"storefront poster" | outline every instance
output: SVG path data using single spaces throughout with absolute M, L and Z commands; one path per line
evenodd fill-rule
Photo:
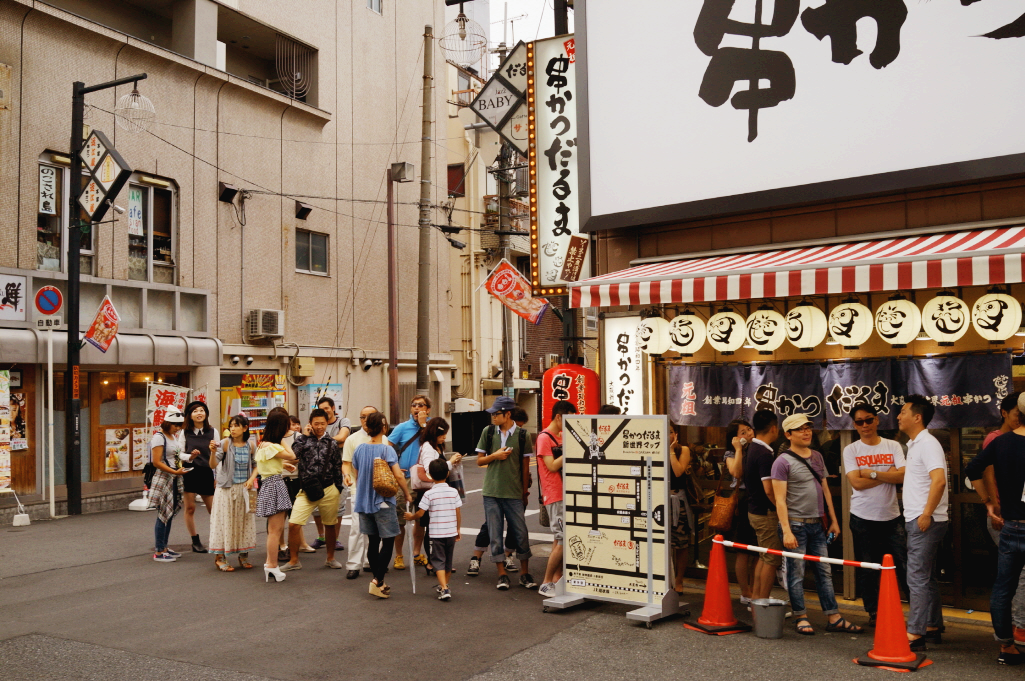
M 85 336 L 85 340 L 104 353 L 108 350 L 117 334 L 120 318 L 109 297 L 105 295 L 94 319 Z
M 130 186 L 129 191 L 128 208 L 127 215 L 128 231 L 129 235 L 138 236 L 145 236 L 143 209 L 143 197 L 141 187 Z
M 263 390 L 268 391 L 285 389 L 285 378 L 283 375 L 267 374 L 247 374 L 243 375 L 241 388 L 245 390 Z
M 132 471 L 144 470 L 145 464 L 150 460 L 149 444 L 150 440 L 150 430 L 147 428 L 132 428 Z
M 667 571 L 668 561 L 667 546 L 668 494 L 666 481 L 667 421 L 663 416 L 610 417 L 606 416 L 566 416 L 564 422 L 565 552 L 564 556 L 566 591 L 593 599 L 632 603 L 657 603 L 668 590 Z
M 922 394 L 933 402 L 937 409 L 929 428 L 987 427 L 1000 423 L 999 403 L 1011 390 L 1011 360 L 1007 353 L 958 357 L 941 357 L 903 360 L 885 359 L 846 363 L 767 365 L 683 365 L 671 367 L 669 375 L 669 416 L 676 425 L 725 426 L 735 418 L 751 419 L 756 409 L 769 408 L 782 419 L 793 413 L 807 413 L 815 427 L 832 430 L 853 429 L 850 410 L 860 403 L 869 403 L 877 409 L 882 430 L 897 429 L 896 417 L 907 394 Z
M 305 424 L 309 419 L 309 414 L 316 406 L 317 401 L 324 397 L 330 397 L 335 403 L 335 411 L 344 418 L 346 401 L 345 403 L 344 387 L 342 383 L 332 384 L 311 384 L 298 387 L 297 393 L 298 401 L 297 414 L 301 422 Z
M 10 399 L 11 444 L 11 450 L 14 451 L 26 450 L 28 448 L 27 439 L 27 426 L 26 397 L 24 393 L 12 393 Z
M 623 414 L 639 414 L 644 412 L 643 367 L 641 352 L 636 341 L 638 327 L 642 321 L 638 315 L 628 317 L 607 317 L 604 321 L 604 366 L 605 402 L 618 407 Z
M 549 302 L 543 298 L 532 296 L 530 283 L 507 259 L 502 259 L 489 275 L 484 284 L 485 289 L 500 302 L 516 314 L 534 324 L 539 324 L 549 306 Z
M 9 371 L 3 369 L 0 373 L 0 491 L 12 489 L 11 455 L 10 404 L 10 376 Z
M 0 274 L 0 320 L 11 321 L 26 321 L 26 304 L 25 293 L 27 280 L 24 276 L 4 275 Z
M 160 426 L 168 409 L 173 406 L 183 412 L 188 400 L 189 389 L 183 387 L 157 383 L 150 383 L 148 388 L 147 405 L 147 422 L 155 429 Z
M 105 429 L 105 473 L 125 472 L 129 470 L 130 451 L 129 446 L 130 429 L 126 428 L 118 429 Z

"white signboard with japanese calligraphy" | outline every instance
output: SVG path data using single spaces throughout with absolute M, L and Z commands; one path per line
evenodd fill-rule
M 26 321 L 26 308 L 25 293 L 27 281 L 26 277 L 0 274 L 0 320 L 13 321 Z
M 534 117 L 533 130 L 536 141 L 530 155 L 533 200 L 536 211 L 531 212 L 532 250 L 531 279 L 535 294 L 556 295 L 565 293 L 564 284 L 591 276 L 589 242 L 580 232 L 580 202 L 578 164 L 577 90 L 575 60 L 575 41 L 571 35 L 533 42 L 533 86 L 528 92 L 530 111 Z
M 154 429 L 159 428 L 168 409 L 173 406 L 180 411 L 184 411 L 190 390 L 187 388 L 159 383 L 150 383 L 148 387 L 147 409 L 146 413 L 147 421 Z
M 38 211 L 41 214 L 52 215 L 57 215 L 57 180 L 58 176 L 57 169 L 51 166 L 39 165 L 39 206 Z
M 604 360 L 601 370 L 604 386 L 605 403 L 616 406 L 625 414 L 644 414 L 645 401 L 644 396 L 642 354 L 636 343 L 638 328 L 642 320 L 638 315 L 627 317 L 606 317 L 604 321 L 604 332 L 603 336 Z
M 625 10 L 622 2 L 582 0 L 575 5 L 582 101 L 579 111 L 585 129 L 580 139 L 589 162 L 583 188 L 587 231 L 672 221 L 1001 176 L 1019 172 L 1025 159 L 1025 127 L 1020 123 L 1025 104 L 1020 65 L 1025 64 L 1025 6 L 1017 1 L 816 0 L 649 0 L 640 12 Z
M 668 480 L 668 432 L 666 416 L 565 416 L 563 422 L 565 533 L 564 564 L 565 600 L 577 596 L 589 599 L 653 606 L 651 615 L 630 617 L 649 621 L 676 611 L 680 600 L 670 587 L 670 555 L 671 511 Z

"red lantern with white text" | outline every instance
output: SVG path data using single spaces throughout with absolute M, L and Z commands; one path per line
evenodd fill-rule
M 544 373 L 542 383 L 542 407 L 541 428 L 547 427 L 551 420 L 552 405 L 561 400 L 569 401 L 575 405 L 579 414 L 597 414 L 600 404 L 600 380 L 598 374 L 592 370 L 578 364 L 559 364 L 549 369 Z

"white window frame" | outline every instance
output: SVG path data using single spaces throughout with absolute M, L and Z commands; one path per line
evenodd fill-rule
M 383 16 L 383 0 L 367 0 L 367 9 L 376 13 Z
M 325 240 L 325 271 L 321 272 L 311 269 L 299 269 L 297 256 L 295 264 L 295 272 L 305 274 L 316 276 L 329 277 L 331 272 L 330 243 L 330 236 L 329 234 L 303 228 L 296 228 L 296 246 L 298 249 L 298 237 L 300 233 L 305 234 L 323 236 Z M 309 249 L 309 266 L 313 267 L 312 242 L 310 242 Z
M 584 310 L 585 328 L 585 332 L 598 331 L 599 312 L 599 308 L 595 307 L 585 307 Z
M 125 186 L 130 189 L 134 187 L 141 189 L 146 193 L 144 221 L 146 226 L 146 283 L 153 283 L 153 277 L 154 267 L 167 267 L 163 265 L 154 265 L 153 254 L 153 247 L 154 225 L 153 216 L 154 202 L 153 198 L 155 190 L 169 191 L 171 195 L 170 207 L 172 212 L 169 219 L 171 244 L 172 278 L 171 285 L 177 285 L 179 269 L 177 259 L 177 232 L 178 226 L 177 205 L 178 193 L 176 185 L 172 182 L 166 187 L 157 187 L 141 181 L 141 176 L 135 172 Z M 128 279 L 133 282 L 138 280 Z
M 56 169 L 61 189 L 60 215 L 61 245 L 58 253 L 60 266 L 57 272 L 67 273 L 67 260 L 70 226 L 68 197 L 70 193 L 70 168 L 64 165 L 40 160 L 37 166 L 44 166 Z M 90 232 L 90 248 L 81 248 L 81 255 L 90 257 L 92 264 L 90 271 L 81 271 L 82 275 L 93 275 L 96 267 L 96 259 L 95 255 L 97 235 L 97 231 L 94 227 Z M 36 174 L 36 213 L 38 216 L 38 168 Z M 89 173 L 83 169 L 83 181 L 82 186 L 84 189 L 89 177 Z M 37 264 L 34 269 L 41 272 L 49 272 L 54 270 L 40 269 Z M 38 244 L 38 234 L 35 242 Z

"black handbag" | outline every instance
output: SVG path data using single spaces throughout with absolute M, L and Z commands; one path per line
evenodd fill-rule
M 302 490 L 310 502 L 316 502 L 320 500 L 325 496 L 324 487 L 321 480 L 316 477 L 301 482 Z

